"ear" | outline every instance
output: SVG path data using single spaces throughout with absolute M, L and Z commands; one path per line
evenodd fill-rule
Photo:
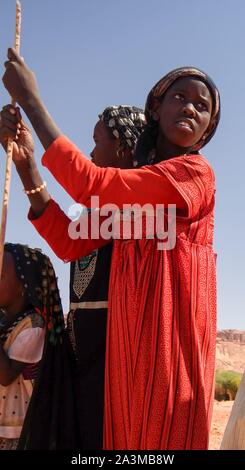
M 151 115 L 154 121 L 159 121 L 159 112 L 161 104 L 161 103 L 158 99 L 154 98 L 153 98 L 152 102 L 151 111 Z
M 125 158 L 130 161 L 132 161 L 133 149 L 134 148 L 131 148 L 127 146 L 127 147 L 125 146 L 124 148 Z
M 120 165 L 118 166 L 122 169 L 126 169 L 133 168 L 133 164 L 132 149 L 129 147 L 122 144 L 121 144 L 118 149 L 117 151 L 117 155 L 119 158 Z
M 121 143 L 120 139 L 116 139 L 115 137 L 115 142 L 116 150 L 120 150 L 123 149 L 123 145 Z

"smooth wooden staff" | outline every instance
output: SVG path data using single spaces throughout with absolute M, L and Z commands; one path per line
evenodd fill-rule
M 11 176 L 12 162 L 13 146 L 13 142 L 10 138 L 8 141 L 7 148 L 6 161 L 5 178 L 4 189 L 3 193 L 2 214 L 1 222 L 0 243 L 0 277 L 2 274 L 2 269 L 4 249 L 5 237 L 6 232 L 7 218 L 9 198 Z M 15 37 L 15 48 L 18 53 L 20 53 L 20 46 L 21 24 L 21 5 L 19 1 L 20 0 L 16 0 L 16 14 Z M 12 98 L 12 105 L 15 106 L 16 104 Z

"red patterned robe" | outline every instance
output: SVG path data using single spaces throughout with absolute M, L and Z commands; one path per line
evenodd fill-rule
M 212 407 L 215 357 L 216 321 L 216 256 L 213 250 L 215 187 L 214 173 L 206 159 L 199 155 L 191 155 L 175 157 L 152 166 L 131 170 L 123 170 L 112 168 L 99 168 L 85 158 L 69 140 L 62 136 L 53 143 L 43 157 L 43 163 L 65 189 L 76 201 L 89 206 L 91 195 L 100 196 L 100 204 L 114 203 L 121 208 L 124 203 L 177 204 L 177 241 L 174 250 L 157 250 L 158 239 L 115 240 L 112 259 L 109 295 L 105 384 L 104 449 L 207 449 Z M 67 233 L 69 219 L 52 200 L 43 215 L 32 222 L 58 255 L 64 259 L 75 259 L 99 246 L 99 240 L 70 240 Z

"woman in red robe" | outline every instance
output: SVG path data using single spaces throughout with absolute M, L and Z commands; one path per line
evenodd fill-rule
M 43 163 L 73 198 L 89 207 L 91 196 L 99 196 L 99 207 L 112 202 L 122 209 L 124 204 L 176 204 L 176 244 L 171 250 L 159 250 L 157 237 L 150 239 L 143 233 L 142 239 L 114 240 L 109 296 L 106 363 L 104 449 L 207 449 L 213 397 L 216 325 L 216 256 L 213 250 L 215 187 L 214 173 L 209 163 L 197 151 L 212 138 L 219 120 L 220 106 L 218 90 L 208 76 L 197 69 L 186 67 L 171 72 L 157 83 L 150 92 L 146 104 L 147 128 L 140 138 L 135 158 L 138 166 L 146 165 L 136 170 L 123 170 L 112 168 L 98 168 L 84 157 L 81 153 L 55 126 L 41 100 L 33 75 L 15 52 L 11 51 L 4 78 L 5 86 L 26 112 L 46 150 Z M 29 214 L 33 223 L 42 235 L 65 259 L 68 252 L 70 260 L 79 253 L 84 254 L 105 241 L 91 240 L 69 240 L 67 230 L 69 222 L 52 200 L 38 219 L 33 213 Z M 154 160 L 154 166 L 148 166 L 149 158 Z M 58 216 L 60 221 L 55 231 Z

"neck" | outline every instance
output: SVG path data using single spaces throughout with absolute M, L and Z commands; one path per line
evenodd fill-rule
M 177 156 L 184 155 L 191 149 L 180 147 L 176 145 L 175 145 L 170 142 L 160 134 L 159 133 L 157 139 L 156 152 L 156 156 L 155 161 L 156 163 L 161 161 L 170 159 Z

